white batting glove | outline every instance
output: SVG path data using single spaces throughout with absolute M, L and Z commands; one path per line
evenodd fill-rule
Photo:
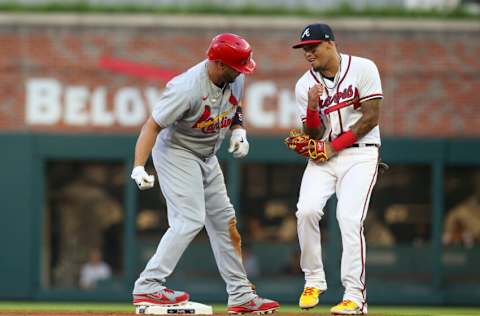
M 233 153 L 233 157 L 236 158 L 242 158 L 246 156 L 248 154 L 249 150 L 249 144 L 246 137 L 246 130 L 242 128 L 237 128 L 232 131 L 232 134 L 230 140 L 230 145 L 228 151 L 228 152 Z
M 144 168 L 144 166 L 137 166 L 132 170 L 131 177 L 135 181 L 137 185 L 140 190 L 146 190 L 152 188 L 154 185 L 155 179 L 154 175 L 148 175 Z

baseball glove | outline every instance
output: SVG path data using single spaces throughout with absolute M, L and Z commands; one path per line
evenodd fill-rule
M 322 162 L 328 160 L 325 150 L 324 142 L 320 140 L 316 140 L 311 138 L 298 129 L 294 129 L 289 132 L 289 136 L 284 139 L 284 143 L 288 146 L 288 148 L 296 152 L 300 155 L 311 159 L 318 162 Z
M 308 135 L 302 133 L 302 131 L 298 129 L 293 129 L 289 131 L 289 136 L 284 139 L 284 142 L 290 150 L 292 150 L 296 152 L 300 155 L 305 157 L 309 157 L 308 145 L 310 138 Z

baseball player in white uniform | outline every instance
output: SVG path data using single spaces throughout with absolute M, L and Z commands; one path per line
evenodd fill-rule
M 292 48 L 302 48 L 306 59 L 311 67 L 296 83 L 295 91 L 299 117 L 303 123 L 303 131 L 311 138 L 302 146 L 297 146 L 296 151 L 300 154 L 310 158 L 303 176 L 296 213 L 298 234 L 301 251 L 301 267 L 305 275 L 305 286 L 299 300 L 299 307 L 306 309 L 317 306 L 319 297 L 327 288 L 321 252 L 320 222 L 326 202 L 335 193 L 338 199 L 337 210 L 337 218 L 341 232 L 343 248 L 341 266 L 341 280 L 345 289 L 343 300 L 331 309 L 332 314 L 367 314 L 365 275 L 365 241 L 363 231 L 363 222 L 366 216 L 371 193 L 376 180 L 380 146 L 379 117 L 380 105 L 383 97 L 379 73 L 375 64 L 369 59 L 338 53 L 333 32 L 328 25 L 319 23 L 307 26 L 302 32 L 300 41 Z
M 169 228 L 162 238 L 155 253 L 135 283 L 133 294 L 133 305 L 169 305 L 187 302 L 190 296 L 185 292 L 170 290 L 165 285 L 166 279 L 173 271 L 184 251 L 200 230 L 206 228 L 217 265 L 221 275 L 225 282 L 228 295 L 228 312 L 232 314 L 245 313 L 265 313 L 275 311 L 279 306 L 278 302 L 258 297 L 248 279 L 242 263 L 240 235 L 237 230 L 235 212 L 227 194 L 223 175 L 215 155 L 228 131 L 232 131 L 229 150 L 235 158 L 241 158 L 248 154 L 249 147 L 242 121 L 240 102 L 243 94 L 245 74 L 251 73 L 255 67 L 255 62 L 251 57 L 252 49 L 246 40 L 234 34 L 224 33 L 214 37 L 207 51 L 208 58 L 171 80 L 153 110 L 152 115 L 143 126 L 136 144 L 134 167 L 131 176 L 141 190 L 148 189 L 154 186 L 154 176 L 146 173 L 144 166 L 151 151 L 161 189 L 167 203 Z

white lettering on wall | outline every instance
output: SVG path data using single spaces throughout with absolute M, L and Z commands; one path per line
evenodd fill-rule
M 61 119 L 61 101 L 60 99 L 62 86 L 57 80 L 48 78 L 33 78 L 26 81 L 26 107 L 25 111 L 27 124 L 34 125 L 54 125 Z
M 147 87 L 145 90 L 145 94 L 148 105 L 149 103 L 149 108 L 150 112 L 152 112 L 155 105 L 160 99 L 161 95 L 161 91 L 156 88 L 152 87 Z
M 138 89 L 128 87 L 124 88 L 121 88 L 115 96 L 114 105 L 118 120 L 121 125 L 128 126 L 135 126 L 140 124 L 144 122 L 146 118 L 146 112 L 145 107 Z
M 92 108 L 91 113 L 91 121 L 93 125 L 100 126 L 112 126 L 114 123 L 114 117 L 113 113 L 109 112 L 107 109 L 107 91 L 105 87 L 99 87 L 94 90 L 91 99 L 91 104 Z
M 246 94 L 246 100 L 247 104 L 246 117 L 248 123 L 255 127 L 268 128 L 275 127 L 275 111 L 271 110 L 264 109 L 264 102 L 267 97 L 274 97 L 277 91 L 275 84 L 271 81 L 263 81 L 261 82 L 256 82 L 251 84 Z
M 26 81 L 26 101 L 25 108 L 27 125 L 53 125 L 61 123 L 73 126 L 99 126 L 108 127 L 117 124 L 121 126 L 139 126 L 144 122 L 161 95 L 161 90 L 151 87 L 146 88 L 143 97 L 142 90 L 132 87 L 124 87 L 113 93 L 113 106 L 109 107 L 108 102 L 108 96 L 109 92 L 106 87 L 100 86 L 92 90 L 85 86 L 62 86 L 60 82 L 51 78 L 33 78 Z
M 70 86 L 65 89 L 65 109 L 64 120 L 66 124 L 71 125 L 84 126 L 88 124 L 89 116 L 87 112 L 87 104 L 89 97 L 89 92 L 86 87 L 78 86 Z
M 294 94 L 289 89 L 278 89 L 273 81 L 260 81 L 252 83 L 246 93 L 246 100 L 247 104 L 246 113 L 247 122 L 253 127 L 266 129 L 273 128 L 290 128 L 297 125 L 297 119 L 295 99 Z M 275 107 L 267 109 L 266 104 L 267 99 L 271 101 L 276 99 L 277 103 Z
M 295 125 L 297 121 L 300 122 L 299 118 L 297 116 L 297 107 L 294 94 L 287 90 L 281 90 L 279 94 L 278 109 L 277 114 L 278 112 L 278 125 L 282 128 L 289 128 Z
M 61 123 L 73 126 L 96 126 L 107 127 L 116 125 L 128 127 L 140 126 L 146 119 L 148 114 L 159 101 L 161 97 L 162 90 L 150 86 L 142 89 L 134 87 L 124 87 L 114 90 L 109 90 L 103 86 L 92 87 L 77 85 L 73 86 L 63 85 L 57 80 L 50 78 L 33 78 L 26 81 L 26 123 L 30 125 L 53 125 Z M 245 106 L 244 113 L 249 126 L 259 129 L 266 129 L 279 128 L 286 129 L 296 126 L 297 118 L 294 93 L 289 89 L 279 89 L 274 81 L 257 81 L 248 86 L 245 95 Z M 113 100 L 113 104 L 109 104 L 109 100 Z

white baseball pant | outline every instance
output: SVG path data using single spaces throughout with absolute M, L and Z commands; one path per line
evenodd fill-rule
M 328 199 L 336 192 L 338 202 L 336 213 L 341 232 L 343 248 L 341 266 L 341 280 L 345 290 L 344 299 L 354 301 L 360 306 L 366 303 L 365 268 L 365 240 L 363 232 L 363 222 L 366 216 L 370 198 L 377 177 L 378 147 L 355 147 L 345 149 L 331 159 L 324 163 L 309 162 L 305 170 L 302 181 L 296 215 L 298 235 L 301 251 L 300 265 L 305 275 L 306 287 L 314 287 L 324 290 L 328 289 L 322 260 L 320 228 L 319 222 L 324 214 L 323 210 Z

